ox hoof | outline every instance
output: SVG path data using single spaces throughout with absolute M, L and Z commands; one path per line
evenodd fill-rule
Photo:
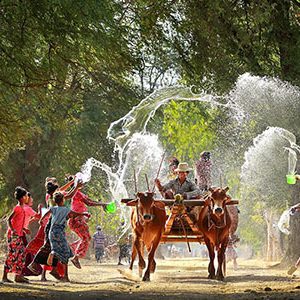
M 216 279 L 219 281 L 224 281 L 225 280 L 224 276 L 216 276 Z
M 143 275 L 143 269 L 139 269 L 139 277 L 141 278 Z
M 208 277 L 208 279 L 216 279 L 216 276 L 213 274 L 209 274 Z
M 142 281 L 150 281 L 150 277 L 143 277 Z

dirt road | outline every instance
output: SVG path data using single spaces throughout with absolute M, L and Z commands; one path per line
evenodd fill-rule
M 31 284 L 0 284 L 0 299 L 80 299 L 173 299 L 279 299 L 283 300 L 300 299 L 300 269 L 293 278 L 287 275 L 285 270 L 272 268 L 263 262 L 256 260 L 240 261 L 238 270 L 234 271 L 229 263 L 227 267 L 227 275 L 225 283 L 207 279 L 207 261 L 199 259 L 167 259 L 157 261 L 157 271 L 152 277 L 152 282 L 141 282 L 137 275 L 128 271 L 128 266 L 117 266 L 113 264 L 97 264 L 96 262 L 87 260 L 83 261 L 83 268 L 79 270 L 70 265 L 70 275 L 71 283 L 59 283 L 48 274 L 48 282 L 41 282 L 38 277 L 31 277 Z

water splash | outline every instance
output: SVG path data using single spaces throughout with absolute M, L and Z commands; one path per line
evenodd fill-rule
M 190 88 L 175 86 L 161 89 L 153 93 L 143 100 L 123 117 L 116 121 L 110 124 L 107 135 L 108 140 L 115 144 L 115 151 L 118 154 L 119 162 L 116 172 L 112 172 L 111 168 L 104 164 L 95 160 L 93 157 L 89 159 L 82 168 L 81 172 L 85 174 L 87 173 L 86 178 L 90 178 L 91 171 L 93 167 L 99 168 L 106 172 L 110 186 L 111 193 L 115 199 L 122 197 L 127 197 L 127 193 L 128 185 L 124 185 L 133 174 L 133 169 L 136 169 L 137 179 L 143 170 L 153 179 L 154 170 L 157 170 L 163 151 L 156 134 L 147 134 L 147 125 L 158 109 L 163 105 L 172 100 L 179 101 L 194 101 L 210 103 L 213 106 L 219 106 L 224 108 L 230 108 L 234 117 L 241 117 L 240 112 L 233 102 L 227 97 L 222 97 L 203 93 L 197 94 L 193 93 Z M 164 165 L 163 172 L 166 172 L 166 165 Z M 143 189 L 146 190 L 144 184 Z
M 289 209 L 288 209 L 284 211 L 280 217 L 280 218 L 277 225 L 280 231 L 285 234 L 288 235 L 290 234 L 290 213 Z
M 282 197 L 283 193 L 287 193 L 289 187 L 285 184 L 286 166 L 285 150 L 294 147 L 295 136 L 285 129 L 277 127 L 268 127 L 263 133 L 259 135 L 253 140 L 253 145 L 245 153 L 245 160 L 241 170 L 241 179 L 244 186 L 248 186 L 253 189 L 254 189 L 265 199 L 274 199 L 274 197 Z M 283 205 L 287 204 L 283 200 Z M 293 169 L 295 166 L 293 163 Z
M 118 152 L 119 162 L 118 173 L 124 168 L 123 163 L 126 159 L 127 151 L 128 147 L 134 134 L 138 133 L 144 135 L 147 131 L 147 126 L 150 120 L 154 117 L 156 112 L 161 106 L 167 104 L 170 100 L 179 101 L 194 101 L 208 103 L 213 107 L 218 106 L 226 109 L 228 108 L 235 113 L 231 114 L 240 121 L 244 116 L 241 110 L 226 96 L 218 96 L 205 93 L 196 94 L 192 92 L 191 88 L 176 86 L 161 89 L 153 93 L 141 101 L 138 105 L 134 107 L 123 117 L 116 121 L 111 123 L 106 137 L 115 144 L 115 151 Z
M 264 131 L 261 134 L 254 138 L 253 143 L 245 153 L 245 158 L 244 163 L 241 169 L 241 178 L 244 185 L 246 186 L 250 184 L 252 188 L 257 190 L 261 196 L 268 200 L 274 198 L 282 196 L 283 199 L 287 199 L 289 194 L 290 188 L 286 183 L 285 178 L 285 174 L 295 174 L 297 165 L 297 152 L 300 152 L 299 147 L 296 143 L 296 136 L 300 136 L 300 124 L 297 122 L 300 109 L 300 89 L 288 83 L 273 78 L 253 76 L 247 73 L 239 77 L 235 88 L 231 93 L 231 97 L 238 107 L 245 111 L 246 119 L 253 121 Z M 283 200 L 283 207 L 286 203 Z
M 147 185 L 143 179 L 144 173 L 147 173 L 152 185 L 163 151 L 157 135 L 147 133 L 147 126 L 160 107 L 166 104 L 171 100 L 180 101 L 193 101 L 209 103 L 213 108 L 217 106 L 230 113 L 240 126 L 240 130 L 248 130 L 243 127 L 244 121 L 252 120 L 266 131 L 256 138 L 245 154 L 245 162 L 242 167 L 242 179 L 245 183 L 250 182 L 267 197 L 271 194 L 274 187 L 281 188 L 284 193 L 288 187 L 283 181 L 286 174 L 286 167 L 288 159 L 288 172 L 295 172 L 297 160 L 296 152 L 299 150 L 294 133 L 299 135 L 300 125 L 290 120 L 297 120 L 300 109 L 300 94 L 299 89 L 277 79 L 256 77 L 247 73 L 239 77 L 234 88 L 229 94 L 222 96 L 208 94 L 204 92 L 195 95 L 190 88 L 178 86 L 160 89 L 141 101 L 138 105 L 134 107 L 123 117 L 110 124 L 107 134 L 107 139 L 115 144 L 115 152 L 118 158 L 118 165 L 111 167 L 93 158 L 88 159 L 81 170 L 87 181 L 91 178 L 92 169 L 95 167 L 103 171 L 107 175 L 109 188 L 113 199 L 120 208 L 121 214 L 127 215 L 119 203 L 119 199 L 129 197 L 134 194 L 135 190 L 133 179 L 133 171 L 136 171 L 139 190 L 147 190 Z M 234 143 L 229 147 L 220 147 L 214 151 L 220 151 L 220 164 L 232 164 L 232 153 L 238 149 L 247 149 L 247 145 L 241 145 L 238 134 L 236 134 Z M 167 167 L 164 163 L 162 173 L 167 173 Z M 222 132 L 224 138 L 228 133 Z M 285 152 L 288 151 L 288 158 Z
M 91 178 L 93 167 L 102 170 L 106 174 L 110 192 L 112 197 L 112 201 L 114 201 L 120 213 L 120 218 L 124 221 L 123 228 L 123 232 L 120 237 L 126 233 L 128 229 L 129 212 L 124 205 L 120 203 L 120 199 L 134 197 L 136 190 L 133 176 L 134 172 L 136 173 L 137 185 L 138 190 L 147 190 L 148 187 L 145 175 L 146 173 L 149 178 L 154 178 L 163 153 L 163 149 L 158 139 L 157 135 L 134 133 L 126 146 L 126 154 L 122 163 L 123 168 L 118 168 L 117 172 L 115 172 L 106 164 L 94 158 L 89 158 L 81 168 L 81 172 L 85 178 Z
M 229 93 L 229 96 L 236 105 L 238 107 L 242 110 L 247 118 L 256 121 L 260 126 L 265 128 L 270 127 L 280 127 L 294 134 L 299 133 L 300 127 L 299 129 L 298 117 L 300 109 L 300 89 L 288 83 L 275 78 L 254 76 L 248 73 L 245 73 L 238 78 L 235 88 Z
M 295 149 L 299 152 L 298 146 L 296 149 L 293 145 L 292 147 L 285 147 L 285 151 L 286 149 L 288 152 L 288 168 L 287 175 L 295 175 L 296 173 L 297 158 L 297 154 L 295 150 L 293 149 Z

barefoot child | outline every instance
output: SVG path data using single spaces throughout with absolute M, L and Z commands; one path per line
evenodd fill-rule
M 8 219 L 8 229 L 7 234 L 8 248 L 8 252 L 6 260 L 4 265 L 4 269 L 2 281 L 5 282 L 11 282 L 6 275 L 10 272 L 15 274 L 14 282 L 23 283 L 27 283 L 30 281 L 22 275 L 22 271 L 24 267 L 25 261 L 25 255 L 24 232 L 24 227 L 25 213 L 23 208 L 24 204 L 27 200 L 27 192 L 24 188 L 20 187 L 16 187 L 14 195 L 18 203 L 14 208 Z
M 48 257 L 47 264 L 51 266 L 55 257 L 63 264 L 64 270 L 64 276 L 61 281 L 69 281 L 68 275 L 68 271 L 67 267 L 68 261 L 73 255 L 71 250 L 66 239 L 65 230 L 66 222 L 68 218 L 73 218 L 79 216 L 85 216 L 90 217 L 90 214 L 86 212 L 81 213 L 77 213 L 71 210 L 63 204 L 65 204 L 64 194 L 60 192 L 56 192 L 54 195 L 54 200 L 57 206 L 51 207 L 41 220 L 48 215 L 51 214 L 51 225 L 49 233 L 49 239 L 51 247 L 51 252 Z

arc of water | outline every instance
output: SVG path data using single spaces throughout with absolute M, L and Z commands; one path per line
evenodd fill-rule
M 296 152 L 291 148 L 287 147 L 284 147 L 285 150 L 288 151 L 288 173 L 286 174 L 294 175 L 296 172 L 297 156 Z
M 290 147 L 284 147 L 285 150 L 288 151 L 288 173 L 286 174 L 294 175 L 296 172 L 297 159 L 297 155 L 296 150 L 300 155 L 300 146 L 296 144 L 296 139 L 295 135 L 285 130 L 285 131 L 282 130 L 278 132 L 282 137 L 288 141 L 290 145 Z
M 171 87 L 165 88 L 156 91 L 141 101 L 138 105 L 133 107 L 125 116 L 111 123 L 107 132 L 107 139 L 115 143 L 115 149 L 118 153 L 119 164 L 117 173 L 120 173 L 124 168 L 124 157 L 125 150 L 129 147 L 132 138 L 135 133 L 138 132 L 142 134 L 146 132 L 147 125 L 151 118 L 153 118 L 158 108 L 172 100 L 179 101 L 196 101 L 205 102 L 210 104 L 227 108 L 229 107 L 239 115 L 239 120 L 241 117 L 241 110 L 229 97 L 223 96 L 218 96 L 201 93 L 202 94 L 196 94 L 192 92 L 190 88 L 179 86 L 175 86 Z

